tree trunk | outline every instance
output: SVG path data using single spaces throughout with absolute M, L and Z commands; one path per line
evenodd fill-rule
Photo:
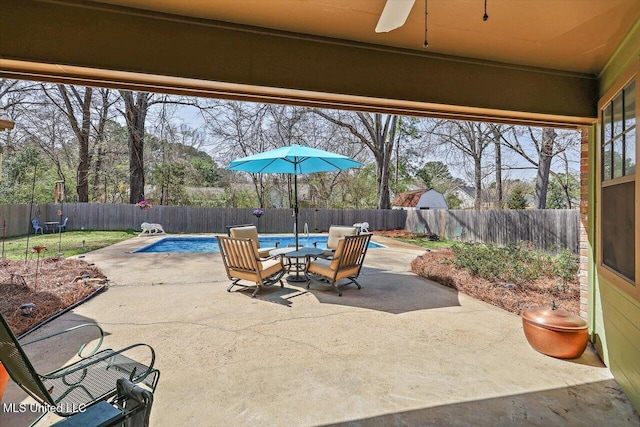
M 540 156 L 537 173 L 535 192 L 535 209 L 545 209 L 546 205 L 547 191 L 549 182 L 550 168 L 553 155 L 553 147 L 556 134 L 552 128 L 543 128 Z
M 481 158 L 477 157 L 474 162 L 475 166 L 474 170 L 475 190 L 475 194 L 474 209 L 479 211 L 482 207 L 482 187 L 481 189 L 482 180 Z
M 108 118 L 108 114 L 110 105 L 109 100 L 109 89 L 101 89 L 102 101 L 102 108 L 101 110 L 94 144 L 97 146 L 96 153 L 96 159 L 93 168 L 92 193 L 94 200 L 97 199 L 100 192 L 100 177 L 106 153 L 105 150 L 105 131 Z M 104 199 L 106 204 L 106 193 Z
M 372 153 L 376 161 L 377 205 L 377 209 L 390 209 L 391 205 L 390 196 L 390 169 L 397 130 L 398 116 L 387 116 L 383 124 L 383 115 L 379 113 L 372 114 L 359 112 L 355 114 L 363 127 L 362 131 L 356 124 L 345 121 L 327 114 L 320 110 L 312 110 L 317 114 L 335 124 L 345 128 L 358 138 L 362 144 L 368 148 Z
M 374 141 L 377 147 L 378 155 L 375 156 L 377 167 L 377 209 L 391 209 L 390 190 L 390 169 L 395 141 L 398 116 L 388 116 L 383 127 L 381 114 L 375 114 L 376 134 Z
M 502 174 L 501 144 L 501 136 L 499 132 L 494 127 L 493 134 L 494 132 L 495 154 L 495 158 L 496 170 L 495 174 L 496 192 L 496 209 L 503 209 L 503 197 Z
M 77 180 L 76 187 L 79 203 L 85 203 L 89 201 L 89 182 L 88 177 L 90 165 L 89 152 L 89 147 L 91 131 L 91 106 L 93 90 L 91 87 L 84 88 L 84 97 L 80 93 L 75 87 L 71 86 L 69 88 L 75 101 L 81 110 L 81 123 L 79 124 L 76 115 L 76 111 L 70 97 L 67 86 L 58 84 L 58 88 L 64 104 L 64 108 L 57 104 L 67 117 L 78 142 L 78 151 L 79 155 L 77 171 Z
M 95 200 L 100 192 L 100 175 L 105 154 L 104 147 L 98 146 L 96 154 L 96 158 L 93 169 L 94 170 L 92 184 L 92 195 Z M 106 198 L 105 201 L 106 204 Z
M 129 159 L 130 163 L 129 168 L 130 194 L 129 203 L 134 204 L 145 199 L 144 151 L 145 124 L 149 98 L 147 92 L 137 92 L 134 99 L 134 93 L 129 91 L 120 91 L 125 105 L 125 118 L 128 130 Z
M 571 209 L 573 208 L 572 206 L 571 197 L 569 193 L 569 188 L 568 177 L 566 185 L 563 185 L 563 192 L 565 199 L 566 203 L 566 207 L 567 209 Z
M 82 121 L 81 138 L 79 138 L 79 154 L 78 177 L 77 187 L 78 201 L 82 203 L 85 203 L 89 201 L 89 182 L 88 178 L 90 165 L 89 156 L 89 142 L 91 127 L 91 111 L 90 111 L 92 95 L 92 88 L 88 87 L 85 90 L 85 94 L 82 107 Z
M 376 158 L 376 172 L 377 194 L 377 209 L 388 209 L 390 208 L 389 177 L 389 172 L 388 163 L 387 159 L 381 158 Z

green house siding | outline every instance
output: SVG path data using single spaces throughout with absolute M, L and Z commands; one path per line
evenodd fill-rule
M 616 287 L 600 277 L 599 284 L 599 290 L 601 306 L 600 319 L 596 324 L 597 333 L 606 337 L 606 344 L 608 365 L 616 379 L 633 403 L 635 408 L 640 408 L 640 358 L 640 305 L 631 299 Z
M 592 132 L 590 136 L 589 151 L 590 155 L 589 170 L 589 237 L 590 273 L 589 282 L 590 296 L 590 314 L 589 319 L 593 342 L 602 358 L 637 410 L 640 409 L 640 303 L 634 298 L 606 279 L 596 268 L 598 248 L 601 236 L 596 234 L 599 212 L 600 198 L 596 163 L 599 146 L 598 132 Z M 632 28 L 622 44 L 618 48 L 598 77 L 600 86 L 599 91 L 601 97 L 617 84 L 623 75 L 632 67 L 637 67 L 637 62 L 640 55 L 640 20 Z

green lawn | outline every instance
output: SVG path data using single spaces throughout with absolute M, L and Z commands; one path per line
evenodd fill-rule
M 447 240 L 431 241 L 426 238 L 416 237 L 414 238 L 396 238 L 397 240 L 405 242 L 424 247 L 430 249 L 446 249 L 450 247 L 457 242 L 452 240 Z
M 138 235 L 139 231 L 130 230 L 126 231 L 69 231 L 58 234 L 30 235 L 27 249 L 27 236 L 9 238 L 4 241 L 4 255 L 7 259 L 18 260 L 24 260 L 26 253 L 28 260 L 35 256 L 32 248 L 38 246 L 44 246 L 48 249 L 40 254 L 42 258 L 54 257 L 61 252 L 66 257 L 80 254 L 111 245 Z

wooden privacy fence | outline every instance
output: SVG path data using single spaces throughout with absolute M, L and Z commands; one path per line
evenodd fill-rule
M 460 227 L 464 232 L 459 239 L 463 241 L 473 241 L 503 245 L 516 241 L 531 241 L 536 248 L 548 250 L 568 249 L 577 254 L 579 245 L 579 212 L 575 210 L 514 210 L 492 211 L 455 210 L 386 210 L 300 209 L 299 218 L 300 232 L 305 232 L 305 223 L 310 233 L 327 231 L 331 225 L 349 225 L 366 221 L 372 230 L 406 229 L 413 232 L 431 232 L 450 239 Z M 225 233 L 227 225 L 255 223 L 261 233 L 291 233 L 293 229 L 292 209 L 265 209 L 262 217 L 258 219 L 253 214 L 253 209 L 195 207 L 156 206 L 145 211 L 131 204 L 104 204 L 94 203 L 54 204 L 35 204 L 31 209 L 29 205 L 0 205 L 0 221 L 6 226 L 5 231 L 7 237 L 22 235 L 32 231 L 30 218 L 37 217 L 41 223 L 69 217 L 67 230 L 139 230 L 141 222 L 160 223 L 168 233 Z M 62 211 L 62 218 L 58 217 L 58 209 Z
M 109 204 L 91 203 L 57 204 L 35 204 L 30 212 L 30 205 L 0 205 L 0 221 L 6 220 L 6 237 L 23 235 L 33 231 L 30 224 L 30 218 L 37 217 L 41 223 L 68 218 L 67 230 L 139 230 L 142 222 L 157 223 L 162 224 L 164 229 L 171 233 L 225 233 L 228 225 L 253 223 L 257 225 L 261 233 L 293 233 L 293 209 L 265 209 L 262 217 L 258 219 L 253 214 L 253 209 L 163 206 L 155 206 L 151 209 L 143 210 L 131 204 Z M 404 228 L 406 220 L 406 211 L 382 210 L 300 209 L 299 216 L 300 233 L 305 231 L 305 223 L 310 233 L 327 231 L 331 224 L 348 225 L 365 221 L 369 223 L 372 230 L 382 230 Z M 62 210 L 62 217 L 58 217 L 58 210 Z
M 579 210 L 491 210 L 485 211 L 463 210 L 413 210 L 407 212 L 406 229 L 413 232 L 430 232 L 448 238 L 471 242 L 491 243 L 502 246 L 512 242 L 527 241 L 532 243 L 535 248 L 551 251 L 566 249 L 577 254 L 579 250 Z M 463 231 L 459 237 L 456 232 Z

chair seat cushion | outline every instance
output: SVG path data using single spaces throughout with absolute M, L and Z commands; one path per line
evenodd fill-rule
M 308 273 L 319 275 L 327 278 L 331 280 L 334 276 L 335 270 L 331 268 L 331 262 L 327 260 L 319 259 L 310 263 L 308 269 Z M 352 267 L 343 269 L 339 271 L 335 279 L 338 280 L 348 277 L 351 277 L 357 275 L 359 268 L 357 265 Z
M 263 278 L 269 277 L 281 271 L 282 269 L 282 265 L 280 261 L 275 259 L 271 259 L 269 260 L 261 262 L 262 266 L 262 270 L 261 274 Z
M 261 262 L 261 269 L 260 274 L 263 279 L 265 279 L 278 273 L 282 270 L 282 265 L 280 261 L 275 259 L 271 259 L 269 260 Z M 258 283 L 259 279 L 257 273 L 253 271 L 230 268 L 229 271 L 232 277 L 238 278 Z

